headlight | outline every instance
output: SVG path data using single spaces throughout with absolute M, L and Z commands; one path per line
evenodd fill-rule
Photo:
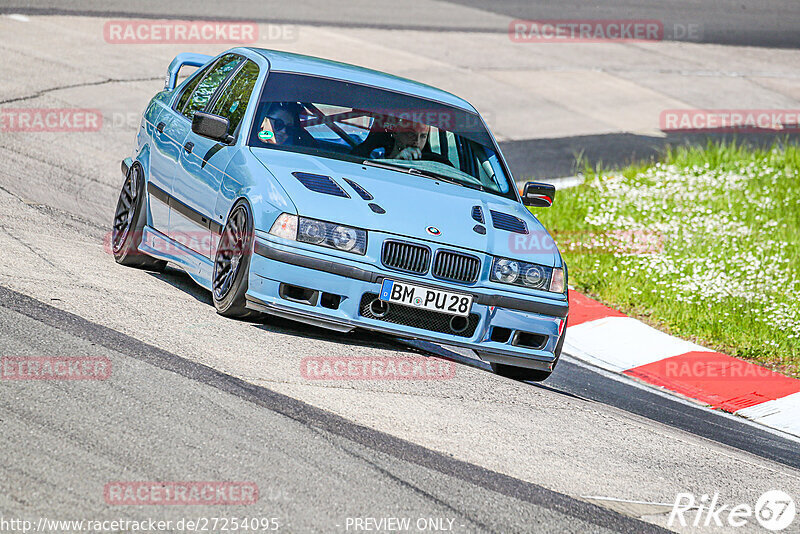
M 520 270 L 518 262 L 506 259 L 496 259 L 492 271 L 492 277 L 497 281 L 510 284 L 517 282 Z
M 526 269 L 524 273 L 524 280 L 525 284 L 531 287 L 539 287 L 545 279 L 545 275 L 544 270 L 541 266 L 536 265 L 532 265 Z
M 321 243 L 326 239 L 324 223 L 314 220 L 302 218 L 301 217 L 299 225 L 299 241 L 317 244 Z
M 490 276 L 492 281 L 534 289 L 548 290 L 555 292 L 563 292 L 563 270 L 555 269 L 541 265 L 503 258 L 494 258 Z M 556 278 L 560 279 L 561 287 L 560 291 Z
M 327 247 L 363 255 L 366 251 L 367 239 L 367 234 L 366 230 L 354 228 L 337 224 L 284 213 L 277 218 L 269 233 L 279 237 Z
M 336 226 L 331 233 L 331 241 L 335 248 L 342 250 L 349 251 L 355 247 L 358 241 L 358 237 L 357 230 L 353 228 L 342 226 Z

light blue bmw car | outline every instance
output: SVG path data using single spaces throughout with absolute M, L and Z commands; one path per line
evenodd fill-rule
M 550 375 L 559 358 L 566 330 L 568 307 L 566 266 L 546 231 L 526 206 L 550 207 L 555 191 L 551 185 L 529 181 L 520 195 L 496 142 L 478 112 L 466 101 L 436 88 L 372 70 L 311 57 L 255 48 L 235 48 L 215 57 L 182 53 L 171 62 L 164 89 L 153 98 L 143 115 L 133 155 L 121 162 L 125 179 L 113 222 L 112 247 L 118 264 L 161 270 L 171 261 L 212 293 L 217 312 L 228 317 L 257 317 L 264 313 L 342 332 L 357 328 L 472 349 L 499 374 L 516 379 L 542 381 Z M 178 74 L 183 66 L 200 67 L 178 85 Z

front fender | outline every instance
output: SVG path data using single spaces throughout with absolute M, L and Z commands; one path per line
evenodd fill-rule
M 132 159 L 140 163 L 145 173 L 146 178 L 150 175 L 150 158 L 153 128 L 158 116 L 162 112 L 162 107 L 157 98 L 152 98 L 144 112 L 138 128 L 133 151 Z
M 122 162 L 125 162 L 131 159 L 130 165 L 137 162 L 142 168 L 144 177 L 146 182 L 149 180 L 150 172 L 150 152 L 151 148 L 150 143 L 145 143 L 132 158 L 127 158 Z
M 297 208 L 269 170 L 250 154 L 248 147 L 242 147 L 234 156 L 229 163 L 224 174 L 215 208 L 215 216 L 222 225 L 234 203 L 241 198 L 245 198 L 249 201 L 253 211 L 255 229 L 268 231 L 279 214 L 284 212 L 297 213 Z

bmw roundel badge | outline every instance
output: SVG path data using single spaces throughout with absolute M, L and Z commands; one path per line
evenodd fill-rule
M 433 226 L 428 226 L 426 229 L 427 232 L 432 235 L 437 236 L 441 235 L 441 231 L 437 228 Z

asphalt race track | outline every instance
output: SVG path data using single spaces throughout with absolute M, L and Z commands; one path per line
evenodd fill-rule
M 98 520 L 119 518 L 173 520 L 221 517 L 276 518 L 282 532 L 355 532 L 369 520 L 408 518 L 455 532 L 663 532 L 677 493 L 718 494 L 721 503 L 753 505 L 766 490 L 777 489 L 800 496 L 800 441 L 593 369 L 566 355 L 551 378 L 542 384 L 520 383 L 498 377 L 466 351 L 363 333 L 341 335 L 276 318 L 257 323 L 224 319 L 216 314 L 209 295 L 178 270 L 154 273 L 118 266 L 104 245 L 122 179 L 118 162 L 129 154 L 142 108 L 163 82 L 163 71 L 180 46 L 159 44 L 147 50 L 106 45 L 102 40 L 102 17 L 207 17 L 217 14 L 219 3 L 207 2 L 87 2 L 18 2 L 0 1 L 0 14 L 26 14 L 24 22 L 0 16 L 0 64 L 8 75 L 0 78 L 0 106 L 20 108 L 98 108 L 104 112 L 104 128 L 88 132 L 0 132 L 0 356 L 89 356 L 107 358 L 113 371 L 107 381 L 0 381 L 0 511 L 3 518 Z M 363 32 L 380 31 L 379 24 L 434 37 L 442 31 L 507 31 L 490 17 L 630 17 L 633 2 L 610 2 L 602 9 L 548 7 L 547 3 L 496 2 L 484 10 L 477 1 L 421 2 L 388 17 L 392 5 L 384 2 L 349 2 L 334 11 L 329 2 L 226 4 L 225 17 L 285 21 L 302 26 L 304 51 L 322 50 L 331 43 L 356 50 L 367 33 L 341 35 L 340 28 L 356 26 Z M 693 2 L 688 16 L 705 23 L 704 43 L 795 48 L 800 35 L 796 2 L 743 2 Z M 104 500 L 104 487 L 114 481 L 249 481 L 259 486 L 259 500 L 253 505 L 189 506 L 114 506 Z M 418 357 L 456 364 L 454 377 L 444 380 L 378 381 L 309 380 L 300 374 L 302 359 L 320 356 Z M 766 532 L 753 520 L 744 528 L 675 528 L 682 532 Z M 678 2 L 638 6 L 642 17 L 661 17 Z M 388 44 L 373 53 L 384 56 L 406 52 Z M 797 520 L 786 532 L 800 532 Z
M 674 0 L 656 3 L 639 0 L 614 0 L 590 3 L 555 3 L 542 0 L 499 0 L 488 2 L 477 0 L 446 0 L 451 4 L 519 19 L 557 20 L 562 19 L 598 19 L 615 20 L 628 19 L 661 20 L 665 27 L 665 35 L 668 40 L 735 45 L 796 48 L 800 43 L 800 6 L 791 0 L 715 0 L 683 2 Z M 438 2 L 424 2 L 409 6 L 387 0 L 342 2 L 331 10 L 329 1 L 317 0 L 298 2 L 251 2 L 236 0 L 226 2 L 224 14 L 219 12 L 217 2 L 178 0 L 167 3 L 147 0 L 137 2 L 110 0 L 98 4 L 87 0 L 65 0 L 58 2 L 43 0 L 5 0 L 6 11 L 11 13 L 50 14 L 115 17 L 213 17 L 217 19 L 243 19 L 267 22 L 395 29 L 423 29 L 437 31 L 508 31 L 508 24 L 497 24 L 447 9 Z
M 5 391 L 3 409 L 5 455 L 26 449 L 24 465 L 6 465 L 5 490 L 27 486 L 33 476 L 43 482 L 39 498 L 48 503 L 47 515 L 51 518 L 103 512 L 93 503 L 82 503 L 79 495 L 92 495 L 98 480 L 122 478 L 132 471 L 144 479 L 159 479 L 170 473 L 194 479 L 257 480 L 262 496 L 257 508 L 238 511 L 241 515 L 275 517 L 295 531 L 328 531 L 346 524 L 346 517 L 390 515 L 400 509 L 421 517 L 447 518 L 454 529 L 465 531 L 524 531 L 530 524 L 545 524 L 562 532 L 662 531 L 656 528 L 551 490 L 471 464 L 357 424 L 293 398 L 244 381 L 0 287 L 3 302 L 2 317 L 3 353 L 55 356 L 67 353 L 105 356 L 111 359 L 115 379 L 98 388 L 71 388 L 37 387 Z M 54 451 L 78 465 L 96 466 L 90 478 L 70 470 L 56 474 L 51 468 Z M 72 499 L 62 491 L 68 483 Z M 2 509 L 14 509 L 9 501 Z

